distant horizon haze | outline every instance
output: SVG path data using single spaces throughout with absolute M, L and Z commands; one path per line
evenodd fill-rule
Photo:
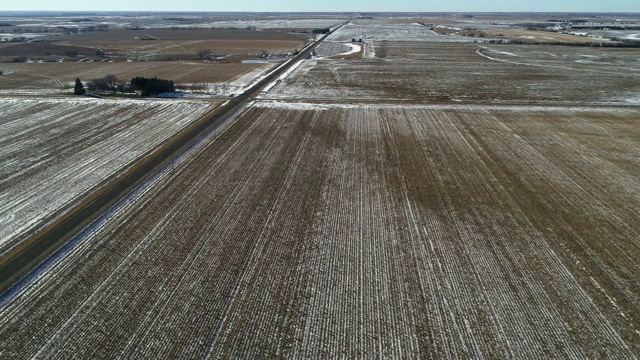
M 617 0 L 603 1 L 586 0 L 552 1 L 548 0 L 530 1 L 514 1 L 502 0 L 482 1 L 460 0 L 453 2 L 441 0 L 426 1 L 422 0 L 387 1 L 371 0 L 364 2 L 355 2 L 328 0 L 323 2 L 304 0 L 280 0 L 260 1 L 237 0 L 232 2 L 195 0 L 177 2 L 173 0 L 143 0 L 133 1 L 113 0 L 106 2 L 82 2 L 67 0 L 46 1 L 42 0 L 31 0 L 0 5 L 0 11 L 40 11 L 83 12 L 89 11 L 102 12 L 138 11 L 145 12 L 330 12 L 495 12 L 559 12 L 592 13 L 640 13 L 640 1 Z

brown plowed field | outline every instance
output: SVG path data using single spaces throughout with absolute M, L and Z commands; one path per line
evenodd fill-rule
M 197 62 L 120 62 L 104 63 L 100 62 L 86 63 L 37 63 L 1 64 L 0 68 L 8 72 L 0 78 L 0 89 L 59 89 L 72 86 L 76 78 L 80 78 L 84 82 L 94 79 L 103 77 L 108 74 L 114 74 L 120 79 L 128 81 L 137 76 L 154 77 L 173 80 L 176 84 L 189 83 L 221 83 L 230 82 L 259 69 L 267 69 L 274 64 L 217 64 Z
M 73 86 L 75 79 L 80 78 L 83 82 L 113 74 L 126 82 L 137 76 L 165 78 L 183 84 L 217 84 L 233 82 L 245 75 L 251 76 L 253 70 L 267 69 L 275 64 L 242 64 L 240 60 L 259 57 L 264 52 L 278 55 L 292 53 L 306 45 L 310 35 L 270 29 L 258 31 L 251 31 L 243 29 L 193 30 L 146 29 L 142 30 L 116 30 L 59 36 L 55 42 L 39 42 L 2 45 L 0 49 L 0 90 L 46 89 L 53 93 Z M 198 58 L 197 51 L 210 49 L 213 56 L 219 56 L 218 63 L 206 63 Z M 17 57 L 24 57 L 29 62 L 13 62 Z M 103 58 L 97 55 L 98 50 L 104 51 Z
M 178 56 L 183 57 L 190 57 L 196 61 L 196 52 L 201 49 L 210 49 L 214 54 L 223 55 L 231 54 L 236 55 L 260 54 L 263 50 L 269 52 L 286 52 L 293 51 L 305 43 L 299 40 L 271 40 L 241 39 L 237 40 L 221 39 L 213 40 L 209 39 L 195 40 L 191 40 L 155 41 L 130 40 L 128 41 L 101 41 L 69 42 L 59 43 L 72 46 L 76 44 L 95 49 L 101 49 L 109 53 L 116 53 L 124 56 L 131 55 L 150 55 L 160 57 Z
M 157 29 L 133 30 L 117 30 L 51 37 L 48 41 L 40 42 L 1 44 L 0 49 L 0 60 L 11 61 L 13 57 L 20 56 L 42 59 L 50 56 L 69 56 L 68 52 L 75 51 L 79 55 L 96 58 L 96 49 L 101 49 L 109 55 L 126 56 L 127 52 L 139 54 L 147 52 L 151 55 L 162 56 L 179 56 L 190 55 L 195 58 L 195 51 L 209 48 L 217 54 L 231 53 L 238 55 L 244 55 L 265 50 L 270 52 L 283 51 L 288 51 L 304 44 L 312 38 L 310 34 L 297 33 L 295 34 L 288 30 L 272 30 L 248 31 L 243 29 L 233 30 L 220 29 L 216 30 L 179 30 Z
M 203 49 L 210 49 L 215 55 L 230 55 L 244 57 L 260 55 L 263 50 L 270 53 L 292 52 L 304 45 L 305 41 L 300 39 L 278 40 L 240 39 L 236 40 L 228 39 L 212 39 L 164 40 L 146 41 L 138 39 L 128 39 L 130 40 L 115 41 L 105 40 L 48 42 L 17 44 L 0 48 L 0 61 L 11 62 L 14 57 L 24 56 L 31 59 L 42 60 L 51 59 L 51 56 L 62 57 L 68 62 L 77 62 L 68 55 L 73 52 L 98 61 L 103 60 L 95 54 L 98 48 L 106 53 L 108 59 L 115 59 L 120 62 L 129 59 L 146 59 L 166 61 L 173 59 L 197 61 L 197 51 Z
M 543 358 L 632 358 L 640 355 L 640 265 L 640 225 L 640 139 L 637 108 L 570 108 L 447 106 L 343 106 L 258 102 L 217 132 L 209 141 L 106 215 L 108 220 L 88 229 L 73 250 L 0 310 L 0 353 L 5 357 L 94 358 L 121 357 L 222 358 L 404 357 Z
M 76 46 L 72 45 L 62 45 L 50 42 L 34 42 L 32 43 L 24 43 L 10 44 L 0 47 L 0 60 L 8 61 L 12 61 L 13 57 L 25 56 L 26 57 L 34 56 L 40 58 L 44 58 L 48 56 L 68 56 L 68 53 L 75 52 L 79 55 L 88 56 L 95 56 L 95 49 L 81 45 Z
M 473 38 L 442 36 L 412 22 L 363 19 L 330 34 L 336 41 L 364 37 L 363 58 L 346 61 L 309 59 L 288 69 L 227 121 L 100 216 L 0 298 L 0 358 L 422 358 L 640 358 L 640 110 L 638 49 L 503 45 L 470 42 Z M 59 160 L 54 154 L 85 144 L 84 135 L 121 134 L 134 145 L 140 136 L 124 123 L 78 122 L 60 106 L 70 106 L 71 98 L 24 108 L 25 95 L 5 103 L 6 177 L 45 172 Z M 137 101 L 81 99 L 95 107 L 76 110 L 76 116 L 108 114 L 146 114 L 140 125 L 165 118 L 170 128 L 186 114 L 197 116 L 193 102 L 151 101 L 145 106 Z M 4 213 L 8 225 L 14 209 L 38 210 L 40 194 L 52 194 L 50 185 L 65 184 L 45 176 L 41 186 L 8 186 L 0 200 L 13 196 Z M 180 45 L 191 49 L 220 40 L 208 32 L 161 30 L 150 35 L 164 40 L 144 41 L 150 54 L 179 50 L 165 34 L 191 37 Z M 100 176 L 95 159 L 144 150 L 123 148 L 109 135 L 95 152 L 69 154 L 83 160 L 81 168 L 60 163 L 60 168 Z M 188 82 L 215 82 L 206 76 L 231 78 L 261 69 L 206 67 L 225 70 L 222 75 L 177 68 L 180 63 L 167 63 Z M 63 41 L 130 42 L 132 31 L 98 33 L 105 38 L 64 36 Z M 168 135 L 159 125 L 143 133 L 155 140 Z M 112 72 L 126 79 L 129 63 L 113 64 Z M 42 138 L 63 142 L 71 134 L 72 146 L 50 147 Z M 59 75 L 46 73 L 42 64 L 41 79 L 62 85 Z M 102 76 L 89 64 L 83 64 L 87 78 Z M 0 83 L 21 73 L 12 67 Z M 78 63 L 63 78 L 76 79 Z M 161 77 L 172 78 L 143 62 Z
M 163 40 L 175 40 L 179 41 L 198 40 L 225 40 L 229 41 L 242 40 L 271 41 L 273 40 L 296 41 L 305 41 L 310 37 L 306 34 L 293 34 L 289 29 L 266 29 L 259 31 L 251 31 L 243 29 L 197 29 L 191 30 L 187 29 L 181 30 L 151 28 L 140 30 L 118 30 L 71 35 L 60 37 L 65 41 L 93 41 L 97 40 L 102 41 L 128 41 L 149 36 Z

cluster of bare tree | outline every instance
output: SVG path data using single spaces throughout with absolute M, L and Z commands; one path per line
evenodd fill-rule
M 210 49 L 200 49 L 196 51 L 196 56 L 199 60 L 210 61 L 214 61 L 219 60 L 219 59 L 224 57 L 226 55 L 220 54 L 221 53 L 216 54 Z
M 111 92 L 115 94 L 117 92 L 124 93 L 128 93 L 132 92 L 131 88 L 125 81 L 117 79 L 116 75 L 108 74 L 101 78 L 90 80 L 87 84 L 87 90 L 92 93 L 104 92 Z
M 212 54 L 212 50 L 208 49 L 201 49 L 196 52 L 197 57 L 201 60 L 205 60 L 209 58 Z
M 83 95 L 86 93 L 111 93 L 115 94 L 118 92 L 123 93 L 133 93 L 140 90 L 142 96 L 147 96 L 160 94 L 166 92 L 170 92 L 175 91 L 175 86 L 172 80 L 166 80 L 155 78 L 134 77 L 129 83 L 118 79 L 116 75 L 109 74 L 101 78 L 91 80 L 86 83 L 86 90 L 83 83 L 77 77 L 74 89 L 74 94 L 79 95 Z

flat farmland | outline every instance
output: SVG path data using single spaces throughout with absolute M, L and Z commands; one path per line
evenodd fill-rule
M 210 94 L 226 96 L 236 93 L 267 72 L 275 64 L 244 64 L 240 61 L 247 58 L 255 58 L 263 54 L 282 54 L 293 53 L 306 45 L 311 35 L 272 30 L 252 31 L 243 29 L 195 30 L 146 29 L 142 30 L 119 30 L 60 36 L 53 42 L 15 44 L 0 48 L 0 60 L 5 59 L 0 65 L 0 92 L 5 94 L 18 93 L 43 94 L 68 93 L 77 78 L 85 82 L 112 74 L 125 81 L 141 76 L 172 80 L 183 88 L 194 87 Z M 213 63 L 200 60 L 196 53 L 200 50 L 209 50 L 220 62 Z M 8 62 L 15 57 L 23 57 L 28 62 Z M 98 50 L 102 52 L 103 58 L 97 55 Z
M 374 99 L 386 101 L 427 102 L 541 103 L 587 103 L 602 102 L 637 103 L 640 98 L 640 73 L 637 60 L 640 53 L 639 49 L 609 49 L 555 46 L 500 45 L 487 44 L 397 41 L 376 41 L 366 44 L 365 49 L 372 59 L 350 60 L 309 60 L 279 86 L 272 89 L 265 97 L 284 99 L 288 98 L 361 101 Z
M 638 108 L 445 105 L 440 106 L 315 104 L 265 101 L 254 103 L 173 166 L 162 171 L 71 242 L 65 255 L 49 259 L 27 284 L 2 298 L 0 309 L 0 353 L 3 357 L 92 358 L 119 357 L 234 358 L 390 357 L 559 358 L 632 358 L 640 355 L 640 263 L 640 222 L 640 141 Z
M 118 101 L 84 98 L 6 97 L 0 97 L 0 142 L 2 146 L 0 150 L 0 254 L 17 243 L 22 235 L 60 215 L 62 211 L 100 184 L 119 173 L 167 139 L 217 107 L 219 102 L 209 101 L 122 100 Z
M 189 13 L 163 14 L 140 14 L 82 14 L 84 21 L 75 21 L 79 19 L 70 14 L 32 14 L 24 16 L 0 16 L 0 21 L 10 23 L 18 28 L 59 29 L 58 35 L 62 35 L 63 29 L 77 27 L 81 28 L 91 25 L 102 24 L 110 26 L 108 31 L 138 29 L 133 31 L 152 29 L 156 31 L 181 29 L 195 31 L 244 31 L 247 27 L 252 26 L 265 32 L 281 32 L 285 29 L 301 29 L 312 30 L 316 28 L 326 28 L 341 23 L 350 17 L 346 15 L 338 16 L 334 15 L 288 14 L 258 13 L 203 13 L 199 14 Z
M 485 33 L 491 37 L 512 39 L 517 40 L 524 40 L 534 42 L 541 42 L 552 43 L 556 42 L 569 43 L 593 43 L 595 47 L 601 42 L 606 42 L 610 40 L 606 39 L 596 39 L 588 37 L 566 34 L 562 34 L 553 32 L 539 31 L 515 30 L 501 30 L 497 31 L 488 31 Z
M 190 62 L 109 62 L 57 63 L 1 64 L 0 68 L 7 73 L 0 78 L 0 89 L 9 92 L 22 89 L 53 89 L 60 90 L 71 87 L 77 77 L 86 82 L 92 79 L 103 77 L 108 74 L 114 74 L 120 79 L 128 81 L 137 76 L 171 79 L 177 84 L 206 83 L 242 83 L 247 86 L 258 76 L 270 69 L 274 64 L 217 64 L 192 61 Z
M 36 42 L 32 43 L 10 43 L 6 46 L 0 47 L 0 60 L 4 62 L 12 62 L 14 57 L 20 57 L 18 56 L 45 58 L 52 55 L 55 56 L 67 56 L 67 53 L 73 51 L 82 56 L 91 56 L 95 55 L 95 49 L 89 48 L 81 45 L 79 46 L 67 46 L 58 44 L 51 42 Z
M 442 36 L 426 27 L 417 23 L 404 23 L 400 24 L 394 23 L 390 23 L 384 19 L 380 20 L 355 20 L 330 35 L 328 41 L 350 41 L 354 38 L 359 39 L 361 38 L 366 41 L 415 41 L 438 42 L 453 42 L 457 41 L 470 42 L 473 40 L 459 36 Z
M 358 45 L 348 43 L 330 42 L 324 42 L 318 46 L 314 51 L 317 56 L 324 57 L 331 57 L 340 54 L 348 53 L 353 51 L 353 47 L 362 47 Z
M 299 39 L 277 40 L 243 39 L 193 39 L 171 40 L 146 40 L 133 39 L 127 40 L 104 40 L 78 41 L 74 39 L 70 41 L 31 43 L 21 44 L 0 48 L 0 60 L 11 61 L 14 57 L 23 56 L 34 59 L 41 60 L 51 59 L 51 56 L 63 57 L 67 62 L 75 62 L 79 59 L 74 59 L 68 56 L 71 51 L 99 62 L 104 59 L 95 55 L 97 50 L 105 51 L 107 59 L 122 61 L 126 60 L 155 61 L 167 61 L 172 59 L 189 60 L 197 60 L 197 51 L 201 49 L 209 49 L 218 55 L 233 55 L 237 57 L 245 57 L 258 54 L 262 51 L 272 52 L 292 52 L 304 45 L 305 41 Z
M 50 36 L 44 42 L 2 44 L 0 48 L 0 60 L 7 61 L 12 61 L 13 57 L 22 56 L 39 59 L 45 59 L 51 56 L 68 56 L 69 52 L 74 51 L 79 55 L 96 58 L 96 49 L 103 50 L 111 58 L 137 55 L 143 53 L 149 56 L 188 56 L 195 57 L 196 50 L 209 48 L 217 54 L 231 53 L 238 55 L 245 55 L 249 53 L 263 50 L 272 52 L 292 50 L 306 43 L 313 36 L 302 33 L 293 33 L 289 30 L 269 30 L 253 31 L 242 29 L 218 29 L 214 30 L 198 29 L 185 29 L 181 30 L 159 29 L 129 30 L 125 29 L 116 29 L 109 31 Z
M 346 16 L 342 18 L 320 17 L 315 19 L 306 17 L 296 19 L 294 14 L 285 17 L 271 16 L 265 14 L 257 17 L 241 19 L 217 20 L 209 22 L 205 21 L 199 24 L 200 27 L 223 28 L 221 29 L 229 28 L 244 29 L 248 27 L 254 27 L 262 31 L 266 30 L 277 31 L 283 31 L 295 29 L 310 30 L 321 28 L 328 28 L 336 26 L 347 20 Z M 163 27 L 173 27 L 175 26 L 188 28 L 193 26 L 191 23 L 183 24 L 167 24 Z
M 235 55 L 239 56 L 258 55 L 263 51 L 272 52 L 292 52 L 304 45 L 305 41 L 295 40 L 272 40 L 242 39 L 238 40 L 222 39 L 213 40 L 178 40 L 166 41 L 162 40 L 152 41 L 131 40 L 127 41 L 95 41 L 69 42 L 59 43 L 69 46 L 82 46 L 102 50 L 108 53 L 131 58 L 137 58 L 143 56 L 159 58 L 165 58 L 176 57 L 196 59 L 196 52 L 201 49 L 209 49 L 216 55 Z
M 76 41 L 80 42 L 89 41 L 127 41 L 138 40 L 144 38 L 152 38 L 165 41 L 214 40 L 245 40 L 268 41 L 280 40 L 289 41 L 293 40 L 304 41 L 309 38 L 309 35 L 300 33 L 295 34 L 288 30 L 280 29 L 282 30 L 271 29 L 258 31 L 254 31 L 242 29 L 180 29 L 176 30 L 159 28 L 147 28 L 140 30 L 114 29 L 110 31 L 79 34 L 73 34 L 62 36 L 58 36 L 55 38 L 64 41 Z
M 306 41 L 310 35 L 299 33 L 295 34 L 288 30 L 273 30 L 275 29 L 256 31 L 252 31 L 244 29 L 179 29 L 175 30 L 160 28 L 146 28 L 138 30 L 132 30 L 120 28 L 114 28 L 107 31 L 99 31 L 86 33 L 70 34 L 56 34 L 45 39 L 52 42 L 71 42 L 76 43 L 80 46 L 85 42 L 92 42 L 96 41 L 108 43 L 123 41 L 137 41 L 141 43 L 148 42 L 141 39 L 156 39 L 151 41 L 178 41 L 201 40 L 225 40 L 229 41 L 236 40 L 275 41 Z M 20 44 L 12 43 L 12 46 L 23 46 L 27 44 Z M 35 43 L 36 46 L 45 46 L 40 43 Z

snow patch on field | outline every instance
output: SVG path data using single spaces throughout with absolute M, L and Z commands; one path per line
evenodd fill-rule
M 191 98 L 196 97 L 196 95 L 188 92 L 180 91 L 175 91 L 173 92 L 167 92 L 157 95 L 158 98 Z
M 443 36 L 431 30 L 424 26 L 417 24 L 373 24 L 349 23 L 333 33 L 326 39 L 330 41 L 347 42 L 353 39 L 363 39 L 364 42 L 377 41 L 415 41 L 438 42 L 472 42 L 473 40 L 465 37 L 453 35 Z
M 375 58 L 376 54 L 375 51 L 375 47 L 373 42 L 369 42 L 364 44 L 364 53 L 363 58 L 367 59 L 371 59 Z
M 509 52 L 505 51 L 501 51 L 493 49 L 488 49 L 490 48 L 482 47 L 489 50 L 494 53 L 499 54 L 506 55 L 514 57 L 519 57 L 519 55 Z
M 351 54 L 360 52 L 362 49 L 362 47 L 360 45 L 349 43 L 344 44 L 348 46 L 351 48 L 348 52 L 339 54 L 340 55 L 349 55 Z
M 556 106 L 534 105 L 506 105 L 500 104 L 496 105 L 450 104 L 402 104 L 380 103 L 335 103 L 315 102 L 293 101 L 267 100 L 261 100 L 253 103 L 254 107 L 275 109 L 296 110 L 304 111 L 311 110 L 318 111 L 334 109 L 404 109 L 427 110 L 450 110 L 477 111 L 475 110 L 508 111 L 554 112 L 611 112 L 612 108 L 596 108 L 592 107 L 586 108 L 578 106 Z M 627 109 L 621 108 L 615 110 L 622 113 L 635 111 L 632 109 Z M 630 101 L 637 101 L 640 105 L 640 97 Z
M 321 57 L 329 57 L 333 56 L 350 51 L 351 48 L 345 44 L 338 42 L 330 42 L 326 41 L 319 44 L 314 50 L 316 56 Z
M 10 41 L 11 39 L 20 38 L 20 37 L 28 39 L 34 39 L 48 35 L 49 34 L 37 33 L 0 33 L 0 41 L 4 42 L 5 41 Z
M 640 105 L 640 96 L 638 96 L 638 97 L 622 99 L 622 103 L 623 102 L 636 105 Z
M 362 51 L 362 47 L 359 45 L 351 43 L 323 42 L 314 50 L 319 59 L 326 58 L 337 56 L 344 56 L 353 54 Z
M 343 19 L 274 19 L 272 20 L 241 20 L 219 21 L 198 23 L 176 24 L 174 23 L 162 25 L 157 25 L 157 27 L 166 28 L 170 28 L 174 27 L 181 28 L 233 28 L 244 29 L 250 27 L 254 27 L 258 29 L 305 29 L 328 28 L 334 27 L 344 21 Z
M 70 94 L 72 90 L 50 89 L 14 89 L 8 90 L 3 88 L 0 92 L 0 96 L 13 95 L 43 95 L 66 94 Z

